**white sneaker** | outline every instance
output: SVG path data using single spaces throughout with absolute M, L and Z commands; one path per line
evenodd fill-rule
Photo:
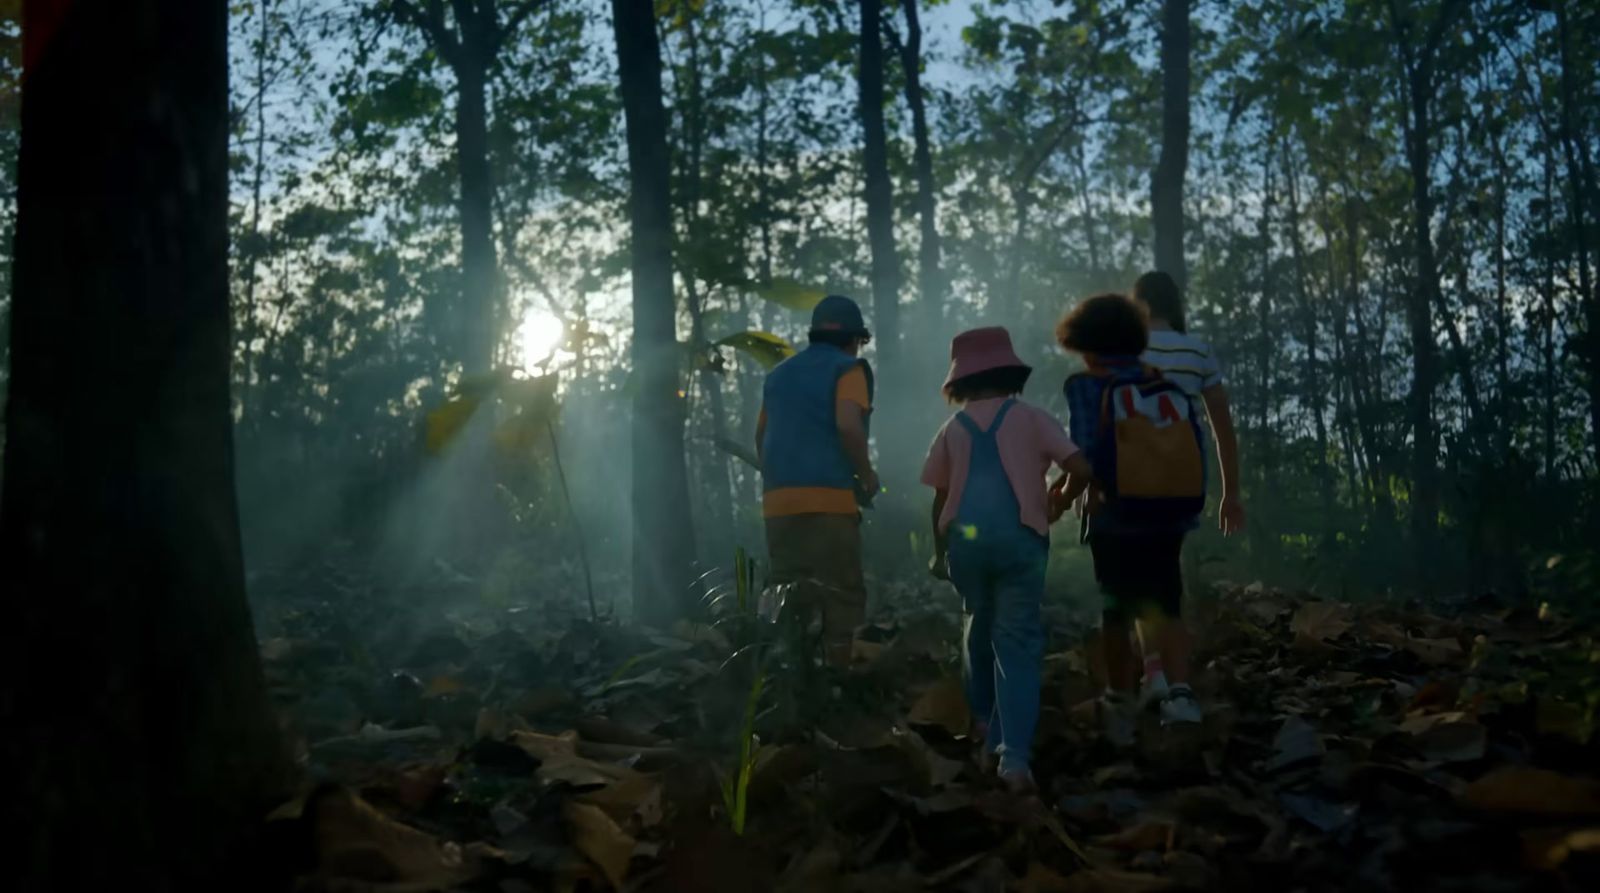
M 1142 680 L 1138 701 L 1139 712 L 1145 712 L 1150 710 L 1169 696 L 1170 689 L 1164 673 L 1159 672 L 1152 677 L 1148 676 Z
M 1116 747 L 1128 747 L 1134 744 L 1138 723 L 1138 718 L 1135 706 L 1126 695 L 1109 691 L 1100 697 L 1099 707 L 1104 734 L 1109 742 Z
M 1168 725 L 1183 723 L 1199 723 L 1203 721 L 1203 711 L 1189 686 L 1172 686 L 1167 697 L 1161 701 L 1160 710 L 1162 725 Z

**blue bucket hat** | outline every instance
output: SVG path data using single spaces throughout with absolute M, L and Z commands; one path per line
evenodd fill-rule
M 866 327 L 861 310 L 857 303 L 850 298 L 842 295 L 828 295 L 814 307 L 810 326 L 812 332 L 836 332 L 870 339 L 870 333 Z

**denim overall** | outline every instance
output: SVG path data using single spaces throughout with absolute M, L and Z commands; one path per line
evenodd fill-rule
M 948 567 L 951 580 L 964 602 L 964 672 L 967 698 L 974 718 L 987 723 L 987 746 L 999 755 L 1001 773 L 1028 771 L 1039 712 L 1043 639 L 1040 614 L 1048 552 L 1048 539 L 1020 522 L 1020 506 L 1001 460 L 996 437 L 1015 401 L 1006 400 L 985 432 L 963 411 L 954 417 L 971 435 L 971 457 L 961 501 L 948 532 Z

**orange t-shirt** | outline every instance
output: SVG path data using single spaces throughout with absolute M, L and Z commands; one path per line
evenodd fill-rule
M 806 514 L 857 514 L 859 510 L 854 492 L 849 489 L 821 487 L 788 487 L 766 491 L 763 498 L 763 517 L 773 517 Z M 849 402 L 864 412 L 871 408 L 871 399 L 865 371 L 858 366 L 845 373 L 836 384 L 835 404 Z M 765 409 L 763 406 L 758 424 L 765 427 Z

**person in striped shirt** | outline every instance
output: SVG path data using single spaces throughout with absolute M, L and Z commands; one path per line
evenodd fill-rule
M 1222 498 L 1219 507 L 1219 527 L 1226 536 L 1242 531 L 1245 524 L 1245 511 L 1238 492 L 1239 474 L 1238 445 L 1231 414 L 1230 402 L 1219 364 L 1211 347 L 1207 342 L 1187 332 L 1181 292 L 1172 277 L 1165 272 L 1153 271 L 1144 274 L 1136 281 L 1133 298 L 1147 309 L 1149 316 L 1149 342 L 1141 361 L 1159 369 L 1165 378 L 1179 385 L 1191 398 L 1203 403 L 1212 429 L 1221 476 Z
M 1178 385 L 1194 400 L 1204 404 L 1213 435 L 1221 475 L 1222 493 L 1219 509 L 1219 526 L 1224 535 L 1234 535 L 1245 527 L 1245 511 L 1239 495 L 1239 456 L 1228 395 L 1218 361 L 1209 343 L 1186 332 L 1183 299 L 1176 281 L 1166 272 L 1149 271 L 1137 279 L 1132 297 L 1148 311 L 1149 341 L 1141 362 L 1161 370 L 1162 376 Z M 1192 638 L 1181 616 L 1175 614 L 1158 625 L 1159 629 L 1141 630 L 1145 642 L 1144 679 L 1140 700 L 1145 703 L 1171 700 L 1166 675 L 1187 682 Z

